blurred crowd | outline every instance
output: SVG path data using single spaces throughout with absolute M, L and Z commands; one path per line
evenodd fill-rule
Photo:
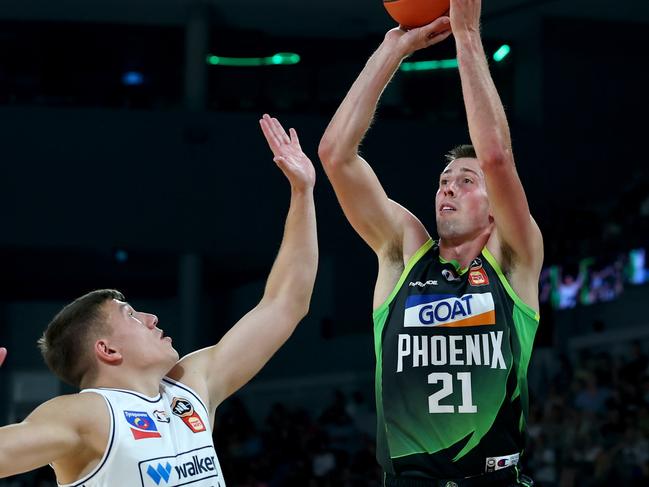
M 630 487 L 649 486 L 649 390 L 648 359 L 639 343 L 633 343 L 626 357 L 616 357 L 606 352 L 593 353 L 585 350 L 574 363 L 563 357 L 561 365 L 546 391 L 532 398 L 529 426 L 530 437 L 525 463 L 526 469 L 541 487 L 599 487 L 615 485 Z
M 230 487 L 377 487 L 381 485 L 382 473 L 376 462 L 374 444 L 375 428 L 374 401 L 367 401 L 362 393 L 356 391 L 349 399 L 341 391 L 336 391 L 330 404 L 317 414 L 302 408 L 294 408 L 278 403 L 273 406 L 260 428 L 256 427 L 242 402 L 234 397 L 217 417 L 215 442 L 225 477 Z

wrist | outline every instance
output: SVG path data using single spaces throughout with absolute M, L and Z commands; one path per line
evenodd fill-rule
M 315 184 L 305 183 L 303 184 L 291 184 L 291 192 L 293 196 L 303 197 L 306 196 L 312 196 L 314 187 Z
M 463 28 L 461 29 L 453 30 L 453 35 L 455 39 L 457 47 L 476 47 L 482 43 L 479 29 L 467 28 Z
M 401 40 L 404 33 L 400 32 L 395 35 L 389 35 L 395 33 L 391 30 L 386 36 L 381 44 L 380 49 L 384 54 L 386 56 L 394 62 L 399 63 L 410 54 L 407 48 Z

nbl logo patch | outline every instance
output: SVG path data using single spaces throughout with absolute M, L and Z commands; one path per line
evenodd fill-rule
M 130 411 L 123 411 L 127 422 L 128 422 L 129 426 L 135 440 L 138 440 L 148 438 L 159 438 L 162 436 L 158 431 L 154 421 L 146 412 Z
M 172 402 L 171 408 L 174 415 L 180 417 L 182 421 L 186 424 L 193 433 L 198 433 L 206 430 L 206 429 L 199 415 L 195 412 L 193 407 L 189 400 L 179 397 L 175 397 Z

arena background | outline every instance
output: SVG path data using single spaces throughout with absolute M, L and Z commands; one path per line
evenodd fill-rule
M 0 342 L 10 353 L 0 373 L 0 425 L 22 420 L 38 403 L 71 390 L 49 375 L 34 344 L 53 313 L 73 298 L 94 288 L 113 287 L 122 290 L 135 307 L 156 313 L 181 354 L 213 343 L 258 300 L 280 241 L 289 192 L 287 183 L 273 163 L 256 121 L 266 111 L 299 130 L 303 147 L 318 169 L 316 192 L 321 258 L 311 312 L 288 342 L 255 380 L 222 407 L 214 437 L 229 486 L 376 486 L 379 473 L 372 459 L 373 357 L 370 312 L 376 260 L 344 219 L 317 159 L 317 142 L 339 102 L 386 30 L 393 26 L 379 0 L 332 0 L 325 2 L 242 0 L 202 1 L 158 0 L 3 0 L 0 4 L 0 262 Z M 512 49 L 503 60 L 489 62 L 510 119 L 517 165 L 533 212 L 544 233 L 546 257 L 542 320 L 530 373 L 533 397 L 531 439 L 526 468 L 542 487 L 649 484 L 649 380 L 647 376 L 649 272 L 641 257 L 649 247 L 649 183 L 647 149 L 649 3 L 643 0 L 483 0 L 483 38 L 490 57 L 505 44 Z M 400 72 L 386 92 L 363 149 L 391 197 L 407 206 L 434 232 L 433 198 L 445 151 L 468 138 L 457 69 Z M 246 67 L 208 64 L 205 57 L 267 57 L 283 52 L 300 54 L 299 64 Z M 55 485 L 47 468 L 36 473 L 0 480 L 0 486 Z M 410 61 L 453 59 L 454 44 L 450 41 L 415 55 Z M 567 275 L 582 281 L 574 301 L 560 302 Z

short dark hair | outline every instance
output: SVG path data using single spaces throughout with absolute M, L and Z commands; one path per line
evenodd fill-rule
M 124 295 L 118 291 L 110 289 L 103 289 L 90 292 L 76 299 L 60 310 L 48 325 L 42 336 L 38 341 L 38 345 L 46 363 L 53 373 L 66 382 L 78 388 L 84 376 L 92 367 L 93 363 L 88 342 L 102 333 L 109 332 L 105 314 L 101 308 L 105 302 L 114 299 L 125 301 Z
M 448 164 L 456 159 L 465 158 L 477 158 L 475 150 L 473 145 L 467 144 L 463 144 L 455 147 L 448 152 L 445 156 Z

